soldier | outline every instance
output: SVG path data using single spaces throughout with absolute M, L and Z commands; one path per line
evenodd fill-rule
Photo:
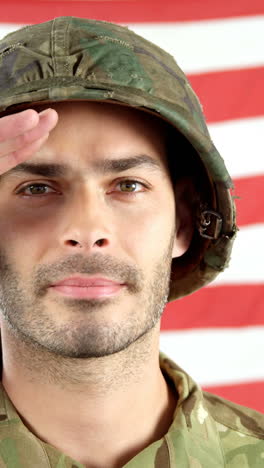
M 243 468 L 264 466 L 264 419 L 263 415 L 205 392 L 181 369 L 159 350 L 160 319 L 166 303 L 191 293 L 212 281 L 228 264 L 236 229 L 234 206 L 230 191 L 232 183 L 223 161 L 210 139 L 199 102 L 185 76 L 169 54 L 124 27 L 105 22 L 71 17 L 61 17 L 48 22 L 27 27 L 10 34 L 0 42 L 1 64 L 0 99 L 0 228 L 0 305 L 1 309 L 2 371 L 0 431 L 0 467 L 77 468 L 177 468 Z

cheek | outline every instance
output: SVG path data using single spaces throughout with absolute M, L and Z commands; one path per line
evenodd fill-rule
M 29 239 L 41 235 L 43 233 L 47 234 L 50 230 L 52 226 L 51 226 L 50 222 L 47 222 L 47 219 L 42 218 L 42 219 L 37 216 L 31 217 L 24 217 L 23 215 L 15 216 L 9 215 L 4 222 L 0 222 L 0 228 L 2 233 L 1 240 L 5 239 L 14 242 L 24 242 L 25 245 Z
M 30 218 L 25 218 L 21 213 L 17 215 L 10 214 L 5 216 L 5 221 L 1 220 L 0 225 L 1 238 L 0 241 L 0 249 L 6 252 L 6 253 L 12 262 L 12 258 L 14 262 L 19 268 L 19 263 L 25 269 L 27 264 L 31 264 L 34 257 L 34 252 L 38 252 L 40 250 L 40 246 L 50 238 L 52 230 L 50 225 L 42 220 L 42 223 L 38 220 Z
M 124 250 L 140 265 L 145 264 L 145 268 L 154 264 L 163 256 L 171 241 L 171 237 L 174 231 L 174 220 L 172 212 L 154 209 L 150 211 L 146 211 L 132 221 L 127 218 L 122 235 L 122 242 L 124 246 Z

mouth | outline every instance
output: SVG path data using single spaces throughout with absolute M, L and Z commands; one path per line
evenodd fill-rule
M 121 283 L 104 278 L 92 277 L 72 277 L 50 286 L 50 289 L 54 292 L 66 296 L 75 298 L 96 299 L 115 296 L 126 286 L 124 283 Z

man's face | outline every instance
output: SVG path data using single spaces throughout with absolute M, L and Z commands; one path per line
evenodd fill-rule
M 51 170 L 37 174 L 30 172 L 10 172 L 0 178 L 0 305 L 5 319 L 2 326 L 9 325 L 19 338 L 64 356 L 75 357 L 87 357 L 109 355 L 125 348 L 152 329 L 158 322 L 167 299 L 172 255 L 180 255 L 184 252 L 175 239 L 175 206 L 174 195 L 166 164 L 166 151 L 162 125 L 150 116 L 124 107 L 99 103 L 66 103 L 53 105 L 59 115 L 58 124 L 43 147 L 26 164 L 64 165 L 64 172 Z M 55 288 L 54 284 L 70 277 L 79 276 L 94 281 L 96 285 L 84 288 Z

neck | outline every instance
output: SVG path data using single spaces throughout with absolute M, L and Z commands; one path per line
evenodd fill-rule
M 159 367 L 159 331 L 157 327 L 121 352 L 109 356 L 90 359 L 69 359 L 56 356 L 46 351 L 34 348 L 20 341 L 8 331 L 3 331 L 3 384 L 8 395 L 25 423 L 38 437 L 83 463 L 88 467 L 93 466 L 100 468 L 101 466 L 118 467 L 122 465 L 150 443 L 162 437 L 170 425 L 176 402 L 164 379 Z M 91 453 L 90 446 L 92 446 L 93 460 L 89 458 Z M 103 455 L 101 452 L 102 442 L 105 448 Z

